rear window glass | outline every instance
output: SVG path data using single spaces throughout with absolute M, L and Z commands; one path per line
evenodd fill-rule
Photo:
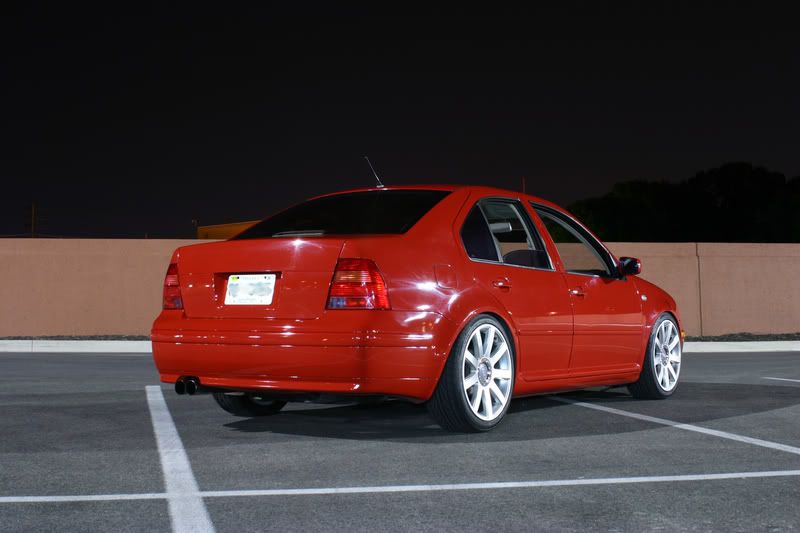
M 333 195 L 314 199 L 290 208 L 260 222 L 249 228 L 234 239 L 249 239 L 288 236 L 383 234 L 401 234 L 406 232 L 421 218 L 449 193 L 449 191 L 431 190 L 374 190 Z

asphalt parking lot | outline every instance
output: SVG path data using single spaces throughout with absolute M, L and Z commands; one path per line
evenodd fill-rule
M 435 425 L 422 407 L 392 401 L 374 405 L 290 405 L 278 416 L 262 419 L 237 419 L 220 410 L 210 396 L 178 397 L 167 385 L 159 389 L 150 355 L 0 354 L 0 530 L 5 531 L 187 531 L 213 527 L 218 531 L 487 530 L 794 530 L 800 525 L 800 353 L 686 354 L 679 391 L 669 401 L 634 401 L 621 388 L 515 400 L 507 418 L 493 433 L 474 435 L 448 434 Z

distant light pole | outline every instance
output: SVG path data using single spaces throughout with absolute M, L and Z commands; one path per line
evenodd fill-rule
M 31 231 L 31 238 L 34 238 L 36 234 L 36 211 L 35 202 L 31 202 L 31 219 L 30 223 Z

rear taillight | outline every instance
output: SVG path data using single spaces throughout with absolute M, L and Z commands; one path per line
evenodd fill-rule
M 366 259 L 357 259 L 339 259 L 334 273 L 327 303 L 327 309 L 364 309 L 385 310 L 390 309 L 388 293 L 384 278 L 373 261 Z
M 171 263 L 168 268 L 164 281 L 163 296 L 163 309 L 168 310 L 183 309 L 183 304 L 181 294 L 177 264 Z

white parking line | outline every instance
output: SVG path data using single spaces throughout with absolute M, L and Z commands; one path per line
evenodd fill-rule
M 54 503 L 77 502 L 114 501 L 139 500 L 145 500 L 168 499 L 167 493 L 134 493 L 132 494 L 106 494 L 84 495 L 64 495 L 42 496 L 8 496 L 0 497 L 0 503 Z
M 506 482 L 465 483 L 428 485 L 407 485 L 332 487 L 297 489 L 272 489 L 207 491 L 181 494 L 176 496 L 187 498 L 250 497 L 322 495 L 361 494 L 423 492 L 477 490 L 515 489 L 604 485 L 700 481 L 786 477 L 800 477 L 800 470 L 781 470 L 779 471 L 765 471 L 701 474 L 577 479 L 545 480 Z M 101 495 L 0 497 L 0 503 L 37 503 L 134 500 L 173 498 L 175 495 L 164 493 L 151 493 L 147 494 L 121 494 Z
M 778 378 L 780 377 L 763 377 L 762 379 L 770 380 L 783 381 L 789 382 L 800 383 L 800 379 Z
M 146 386 L 147 399 L 163 472 L 173 533 L 194 532 L 214 532 L 214 527 L 202 498 L 187 455 L 163 396 L 160 386 Z
M 785 471 L 772 471 L 685 475 L 627 477 L 582 479 L 545 480 L 537 481 L 499 482 L 421 485 L 373 486 L 357 487 L 290 489 L 208 491 L 202 492 L 205 497 L 275 496 L 308 495 L 364 494 L 383 493 L 420 492 L 500 489 L 531 488 L 627 484 L 667 482 L 694 481 L 800 476 L 800 470 L 787 470 Z
M 675 428 L 685 430 L 758 446 L 800 455 L 800 448 L 778 443 L 698 426 L 622 410 L 591 403 L 582 402 L 566 398 L 554 396 L 550 396 L 551 399 L 564 403 L 583 407 L 596 410 Z

